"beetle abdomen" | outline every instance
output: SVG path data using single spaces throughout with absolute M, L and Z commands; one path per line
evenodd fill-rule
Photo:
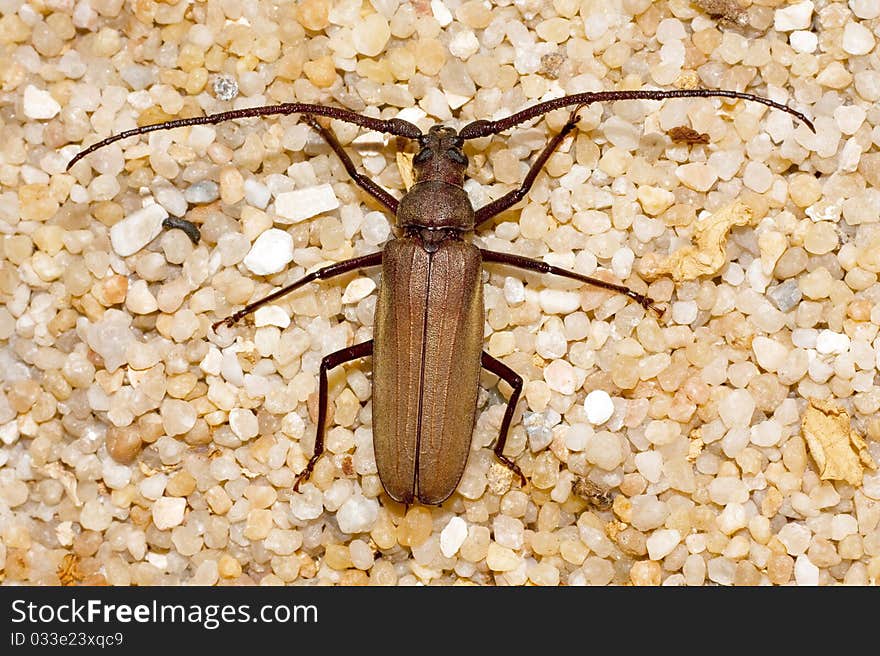
M 373 432 L 378 475 L 390 497 L 402 502 L 440 503 L 451 495 L 461 478 L 469 454 L 476 412 L 484 322 L 479 249 L 468 243 L 455 239 L 443 242 L 434 253 L 428 253 L 416 237 L 408 237 L 388 243 L 383 254 L 383 275 L 375 316 L 373 368 Z

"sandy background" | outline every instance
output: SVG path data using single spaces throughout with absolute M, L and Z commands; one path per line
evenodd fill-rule
M 878 392 L 880 123 L 877 0 L 650 2 L 646 0 L 475 2 L 327 2 L 0 1 L 0 575 L 5 584 L 218 584 L 870 584 L 880 573 L 880 504 Z M 707 100 L 621 103 L 585 108 L 579 130 L 552 157 L 526 201 L 474 237 L 478 245 L 537 258 L 587 274 L 600 271 L 656 298 L 666 310 L 659 321 L 625 298 L 495 266 L 486 267 L 486 349 L 527 379 L 506 450 L 530 480 L 523 489 L 494 463 L 491 450 L 510 390 L 486 373 L 470 462 L 458 492 L 440 507 L 403 507 L 384 496 L 372 459 L 369 362 L 354 363 L 332 372 L 328 451 L 298 495 L 290 487 L 313 449 L 319 359 L 331 351 L 371 338 L 376 270 L 313 286 L 278 304 L 281 310 L 215 335 L 210 324 L 317 266 L 376 251 L 391 233 L 389 218 L 355 186 L 315 132 L 290 117 L 155 134 L 107 147 L 66 172 L 65 165 L 82 145 L 141 123 L 282 101 L 322 102 L 389 118 L 399 113 L 422 126 L 504 116 L 541 99 L 591 89 L 695 87 L 742 89 L 788 103 L 816 121 L 816 136 L 788 115 L 753 103 Z M 562 110 L 502 136 L 469 142 L 469 193 L 478 207 L 515 187 L 544 143 L 566 120 Z M 399 197 L 403 189 L 395 141 L 365 134 L 350 152 L 371 177 Z M 246 258 L 260 235 L 273 228 L 290 234 L 289 267 L 268 276 L 255 275 Z M 319 185 L 339 205 L 297 223 L 277 198 Z M 151 238 L 149 219 L 183 215 L 202 230 L 196 246 L 178 229 Z M 365 133 L 333 123 L 344 145 Z M 696 131 L 695 144 L 672 139 L 680 126 Z M 606 417 L 602 396 L 584 400 L 593 389 L 606 392 L 614 406 Z

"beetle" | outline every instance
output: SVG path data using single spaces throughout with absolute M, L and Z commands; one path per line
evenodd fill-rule
M 518 465 L 503 453 L 514 412 L 523 387 L 523 378 L 483 349 L 483 304 L 480 272 L 483 263 L 496 263 L 534 272 L 557 275 L 626 295 L 648 309 L 658 310 L 650 298 L 627 287 L 512 254 L 478 248 L 466 238 L 497 215 L 524 199 L 548 159 L 578 123 L 580 108 L 596 102 L 703 97 L 719 97 L 753 101 L 790 113 L 815 131 L 809 118 L 785 105 L 759 96 L 730 90 L 688 89 L 682 90 L 635 90 L 580 93 L 541 102 L 499 120 L 475 120 L 459 130 L 435 124 L 425 134 L 415 125 L 399 118 L 379 119 L 332 106 L 295 103 L 249 108 L 159 123 L 131 129 L 98 142 L 75 155 L 68 167 L 106 144 L 149 132 L 258 116 L 300 114 L 320 134 L 341 161 L 353 181 L 396 217 L 397 234 L 381 251 L 325 266 L 214 323 L 214 329 L 231 326 L 253 311 L 313 281 L 326 280 L 357 269 L 381 266 L 382 279 L 375 314 L 373 339 L 323 356 L 319 376 L 319 402 L 314 453 L 294 484 L 294 491 L 306 480 L 323 451 L 328 399 L 328 371 L 346 362 L 372 356 L 373 378 L 373 441 L 379 478 L 390 498 L 403 503 L 441 504 L 456 490 L 465 469 L 475 420 L 481 367 L 505 380 L 512 388 L 494 449 L 495 456 L 526 483 Z M 463 187 L 468 159 L 463 149 L 465 141 L 499 133 L 553 110 L 575 106 L 560 132 L 551 138 L 530 167 L 521 185 L 482 207 L 474 209 Z M 320 115 L 418 142 L 419 149 L 413 160 L 415 182 L 399 200 L 360 171 L 332 132 L 315 119 Z

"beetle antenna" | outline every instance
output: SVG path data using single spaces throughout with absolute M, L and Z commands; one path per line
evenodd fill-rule
M 573 105 L 586 105 L 598 102 L 629 100 L 660 100 L 672 98 L 717 97 L 740 99 L 756 102 L 791 114 L 807 125 L 811 131 L 816 132 L 814 125 L 804 114 L 783 104 L 764 97 L 738 91 L 697 88 L 693 89 L 661 90 L 631 90 L 596 92 L 591 92 L 569 95 L 539 103 L 500 120 L 478 120 L 470 123 L 459 131 L 459 136 L 466 140 L 496 134 L 533 118 L 554 110 Z
M 406 120 L 395 118 L 386 120 L 362 115 L 346 109 L 336 107 L 305 103 L 284 103 L 276 105 L 262 106 L 233 110 L 209 115 L 172 120 L 133 128 L 109 137 L 95 143 L 76 154 L 67 165 L 67 171 L 81 159 L 102 147 L 127 138 L 152 132 L 199 125 L 211 125 L 237 119 L 278 115 L 302 114 L 324 116 L 354 124 L 372 130 L 410 139 L 418 139 L 422 134 L 418 127 Z

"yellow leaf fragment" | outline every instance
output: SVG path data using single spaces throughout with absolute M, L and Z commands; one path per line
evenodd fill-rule
M 720 271 L 727 262 L 726 245 L 727 237 L 732 227 L 750 225 L 753 221 L 753 213 L 750 207 L 742 202 L 737 201 L 720 209 L 712 215 L 698 219 L 694 224 L 693 244 L 680 249 L 660 262 L 652 262 L 646 257 L 643 266 L 642 273 L 650 279 L 669 274 L 676 282 L 692 280 L 704 275 L 712 275 Z
M 812 397 L 802 420 L 802 432 L 817 466 L 822 480 L 842 480 L 858 487 L 862 482 L 864 468 L 876 469 L 876 465 L 868 452 L 865 440 L 852 429 L 848 412 L 830 402 Z
M 758 238 L 758 245 L 760 253 L 760 257 L 763 271 L 768 276 L 772 275 L 774 269 L 780 257 L 784 254 L 788 247 L 788 239 L 781 233 L 774 230 L 770 230 L 760 234 Z
M 408 190 L 414 185 L 414 175 L 412 161 L 414 157 L 414 154 L 401 152 L 397 152 L 396 157 L 396 161 L 400 175 L 406 190 Z
M 244 476 L 249 479 L 253 479 L 258 478 L 261 474 L 254 472 L 243 466 L 242 465 L 241 471 Z
M 605 533 L 609 539 L 616 541 L 620 533 L 627 528 L 627 524 L 623 522 L 613 520 L 605 524 Z
M 78 570 L 79 558 L 76 554 L 68 553 L 63 558 L 57 570 L 57 574 L 62 586 L 71 586 L 83 580 L 84 575 Z

